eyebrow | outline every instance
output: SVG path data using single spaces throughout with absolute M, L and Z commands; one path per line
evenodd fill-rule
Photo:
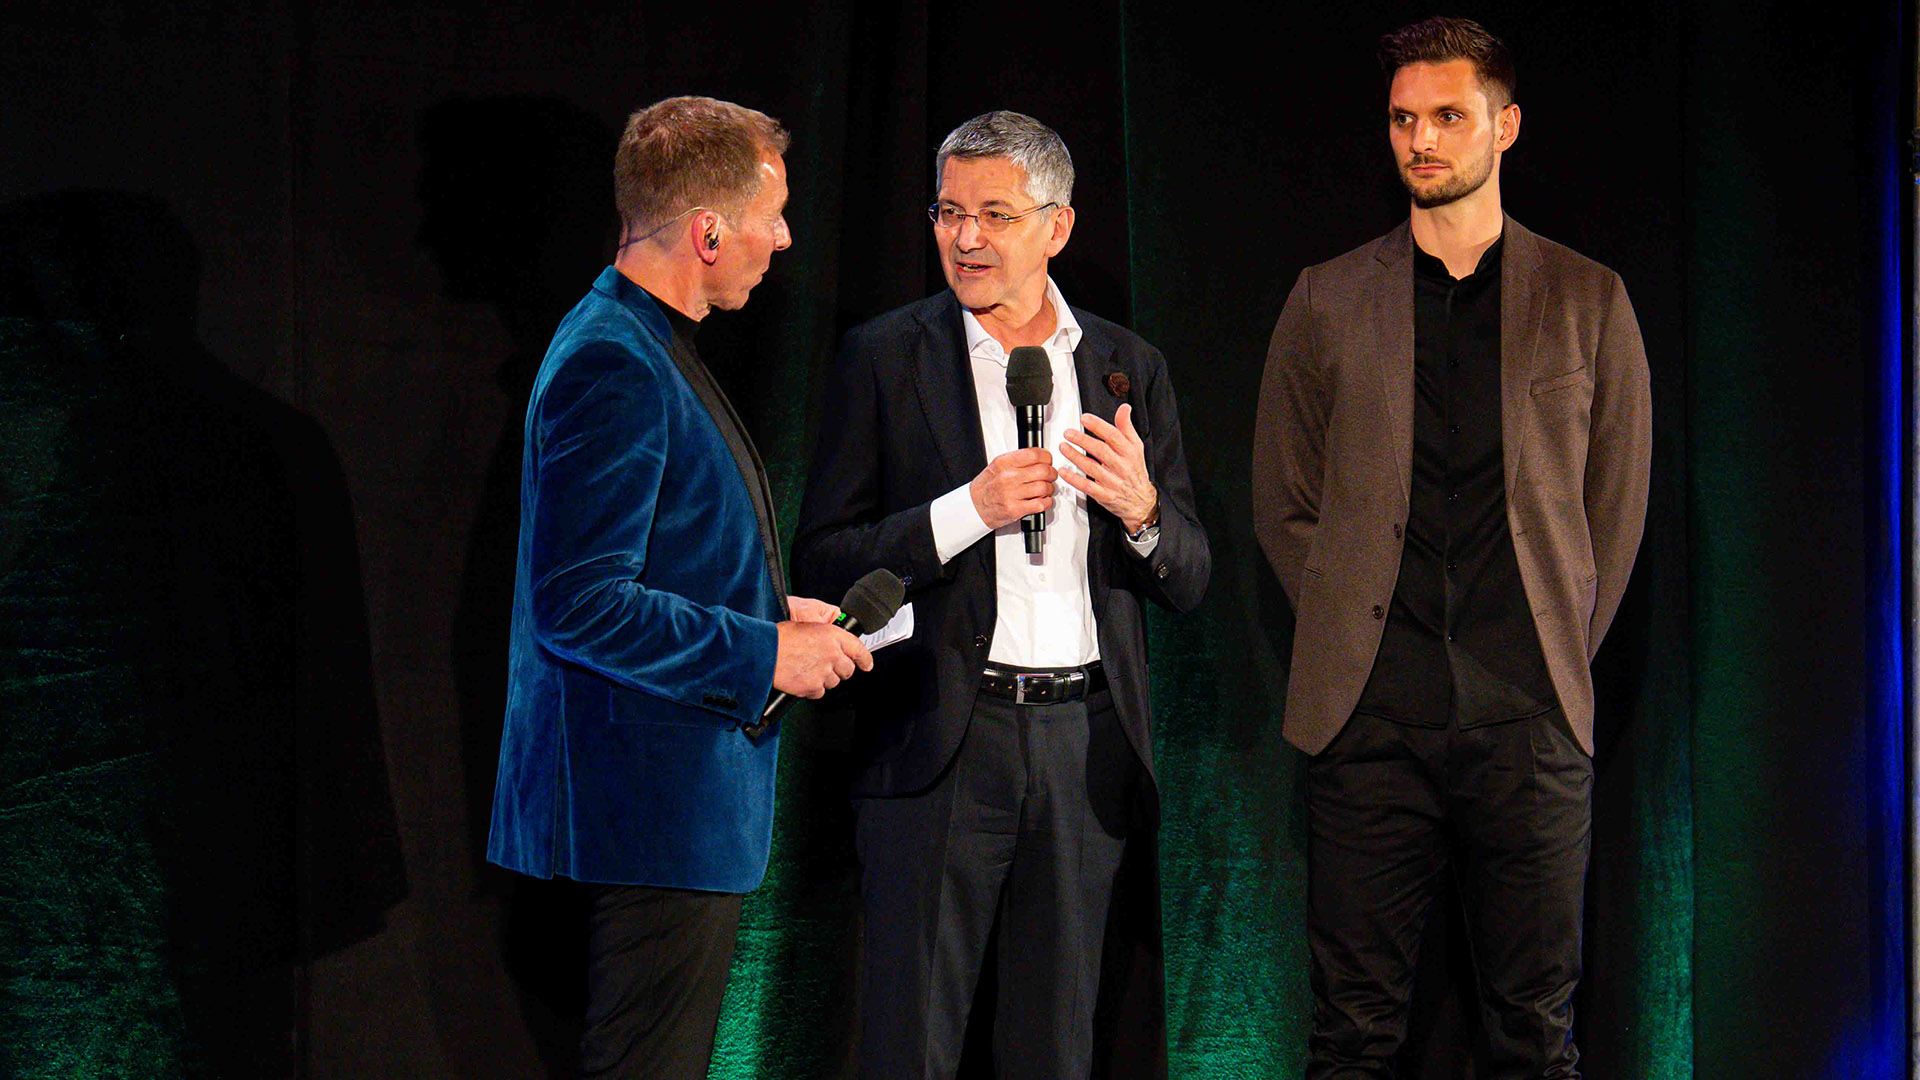
M 979 209 L 1005 208 L 1009 209 L 1013 208 L 1015 204 L 1007 200 L 999 198 L 990 198 L 981 203 Z M 959 208 L 960 204 L 955 200 L 947 198 L 940 198 L 939 202 Z

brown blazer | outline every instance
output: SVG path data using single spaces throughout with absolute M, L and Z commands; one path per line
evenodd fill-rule
M 1254 531 L 1297 616 L 1283 731 L 1288 740 L 1311 755 L 1325 749 L 1346 723 L 1371 673 L 1399 568 L 1410 497 L 1414 380 L 1413 241 L 1408 223 L 1377 240 L 1301 273 L 1272 336 L 1260 394 L 1252 461 Z M 1502 430 L 1508 514 L 1521 576 L 1557 697 L 1582 747 L 1592 754 L 1593 696 L 1590 662 L 1618 608 L 1643 534 L 1652 442 L 1649 373 L 1637 322 L 1620 278 L 1602 265 L 1532 233 L 1509 217 L 1505 221 L 1501 300 Z

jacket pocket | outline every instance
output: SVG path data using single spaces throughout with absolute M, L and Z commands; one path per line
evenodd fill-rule
M 714 710 L 725 707 L 720 701 L 709 700 L 710 708 L 703 708 L 654 696 L 620 686 L 608 686 L 607 719 L 615 725 L 659 725 L 717 730 L 726 730 L 739 726 L 739 721 L 726 713 Z
M 1582 367 L 1562 374 L 1534 380 L 1530 385 L 1531 396 L 1539 396 L 1550 393 L 1585 382 L 1587 378 L 1587 368 L 1583 365 Z

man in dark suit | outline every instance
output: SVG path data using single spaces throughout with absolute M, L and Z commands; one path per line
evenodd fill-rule
M 1307 1077 L 1387 1077 L 1404 1034 L 1415 961 L 1431 907 L 1452 867 L 1468 917 L 1492 1078 L 1577 1077 L 1570 1002 L 1580 972 L 1583 887 L 1589 849 L 1593 696 L 1589 663 L 1621 601 L 1643 531 L 1651 455 L 1649 375 L 1637 325 L 1618 275 L 1534 234 L 1501 212 L 1498 166 L 1520 131 L 1511 60 L 1499 40 L 1468 20 L 1433 18 L 1385 37 L 1390 142 L 1413 205 L 1410 220 L 1382 238 L 1301 274 L 1274 331 L 1259 403 L 1252 473 L 1256 533 L 1297 614 L 1284 733 L 1308 755 L 1309 929 L 1316 1011 Z
M 862 1076 L 872 1078 L 953 1076 L 989 936 L 998 924 L 998 1004 L 992 1030 L 1001 1077 L 1086 1077 L 1103 938 L 1122 855 L 1150 839 L 1157 811 L 1149 722 L 1143 601 L 1185 611 L 1199 602 L 1211 567 L 1207 539 L 1196 519 L 1172 387 L 1162 355 L 1129 331 L 1067 305 L 1046 271 L 1073 228 L 1072 164 L 1057 134 L 1026 115 L 998 111 L 968 121 L 946 138 L 935 159 L 940 193 L 930 212 L 949 291 L 883 315 L 847 334 L 832 374 L 794 551 L 794 572 L 805 588 L 830 596 L 876 565 L 893 568 L 907 584 L 913 636 L 881 651 L 875 673 L 853 686 L 864 768 L 855 789 L 864 925 Z M 1044 349 L 1053 380 L 1043 445 L 1020 450 L 1006 387 L 1010 351 L 1026 345 Z M 1041 553 L 1025 552 L 1019 519 L 1046 513 Z
M 561 324 L 538 374 L 527 414 L 508 705 L 487 857 L 511 870 L 590 883 L 589 996 L 581 1069 L 585 1076 L 705 1078 L 744 892 L 757 886 L 767 866 L 778 733 L 757 727 L 771 690 L 814 698 L 872 661 L 861 642 L 829 623 L 838 610 L 822 602 L 786 596 L 770 494 L 762 465 L 738 417 L 694 350 L 691 336 L 712 308 L 738 309 L 790 237 L 784 220 L 786 132 L 760 112 L 707 98 L 674 98 L 633 114 L 616 154 L 616 190 L 625 233 L 617 259 Z

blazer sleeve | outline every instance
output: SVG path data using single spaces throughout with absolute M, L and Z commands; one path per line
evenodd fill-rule
M 828 378 L 817 441 L 808 476 L 793 547 L 792 568 L 796 588 L 804 594 L 837 602 L 854 581 L 877 568 L 890 568 L 906 585 L 909 593 L 949 577 L 952 570 L 942 565 L 934 540 L 929 499 L 893 512 L 882 512 L 884 454 L 886 447 L 877 357 L 884 351 L 864 335 L 852 333 L 845 338 Z
M 1312 269 L 1302 272 L 1287 300 L 1272 335 L 1260 389 L 1253 439 L 1250 485 L 1254 534 L 1291 603 L 1298 609 L 1303 572 L 1317 526 L 1325 464 L 1325 443 L 1331 400 L 1320 359 L 1315 353 L 1312 326 Z
M 537 402 L 529 437 L 537 440 L 528 549 L 533 640 L 553 655 L 595 671 L 620 684 L 680 704 L 750 720 L 770 693 L 778 637 L 775 623 L 721 606 L 710 606 L 642 584 L 664 475 L 672 465 L 666 396 L 656 374 L 620 345 L 601 342 L 584 345 L 561 364 Z
M 1147 596 L 1163 606 L 1178 612 L 1192 611 L 1203 599 L 1210 576 L 1211 558 L 1208 537 L 1198 518 L 1194 493 L 1185 456 L 1178 407 L 1165 359 L 1157 349 L 1149 349 L 1144 362 L 1145 449 L 1149 475 L 1159 494 L 1161 511 L 1157 544 L 1144 558 L 1122 540 L 1134 581 Z
M 1620 278 L 1610 274 L 1610 288 L 1596 349 L 1588 452 L 1583 481 L 1583 500 L 1595 558 L 1595 603 L 1588 631 L 1589 660 L 1595 654 L 1621 603 L 1642 537 L 1649 493 L 1652 437 L 1650 374 L 1637 319 Z

